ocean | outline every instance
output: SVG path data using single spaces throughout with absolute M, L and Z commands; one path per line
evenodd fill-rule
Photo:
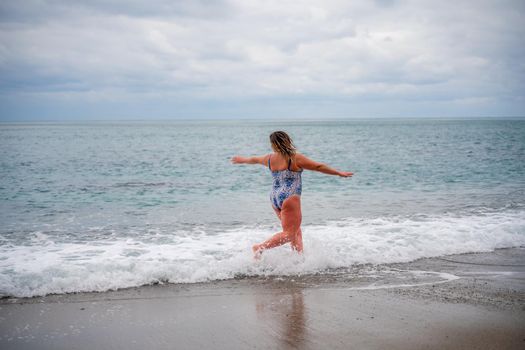
M 315 274 L 329 274 L 359 265 L 405 262 L 423 258 L 525 245 L 525 119 L 398 119 L 258 121 L 221 121 L 0 123 L 0 296 L 28 297 L 56 293 L 109 290 L 158 283 L 191 283 L 237 278 L 258 277 L 267 278 Z M 261 261 L 253 261 L 251 246 L 278 231 L 280 227 L 269 200 L 271 177 L 268 168 L 260 165 L 232 165 L 230 160 L 233 155 L 263 155 L 271 152 L 268 135 L 274 130 L 284 130 L 290 134 L 301 153 L 336 168 L 356 173 L 353 178 L 343 178 L 307 171 L 303 172 L 303 235 L 305 254 L 301 256 L 293 253 L 288 245 L 266 252 Z

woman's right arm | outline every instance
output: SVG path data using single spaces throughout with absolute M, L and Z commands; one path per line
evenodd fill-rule
M 326 165 L 326 164 L 314 161 L 305 156 L 301 154 L 297 154 L 296 157 L 297 166 L 304 169 L 321 172 L 326 174 L 333 175 L 337 175 L 343 177 L 351 177 L 354 173 L 350 172 L 339 171 Z
M 256 156 L 248 157 L 234 156 L 232 157 L 231 162 L 234 164 L 259 164 L 263 165 L 267 164 L 268 159 L 270 155 L 265 155 L 261 156 Z

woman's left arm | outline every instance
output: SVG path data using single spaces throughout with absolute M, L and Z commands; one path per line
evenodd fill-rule
M 247 157 L 236 156 L 232 157 L 231 162 L 234 164 L 259 164 L 263 165 L 267 164 L 268 156 L 269 155 L 265 155 L 261 156 L 257 156 Z
M 330 167 L 324 163 L 320 163 L 310 159 L 302 154 L 296 154 L 297 165 L 300 167 L 309 170 L 316 171 L 331 175 L 335 175 L 343 177 L 349 177 L 353 176 L 353 172 L 340 171 Z

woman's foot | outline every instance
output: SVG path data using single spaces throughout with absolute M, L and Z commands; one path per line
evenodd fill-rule
M 259 260 L 261 257 L 263 249 L 260 245 L 256 244 L 252 246 L 252 250 L 254 255 L 254 259 Z

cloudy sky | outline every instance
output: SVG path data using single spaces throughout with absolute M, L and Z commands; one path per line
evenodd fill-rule
M 441 117 L 482 116 L 525 116 L 525 1 L 495 0 L 450 1 L 400 0 L 353 1 L 213 0 L 178 1 L 160 0 L 25 0 L 0 2 L 0 120 L 99 119 L 238 118 Z

